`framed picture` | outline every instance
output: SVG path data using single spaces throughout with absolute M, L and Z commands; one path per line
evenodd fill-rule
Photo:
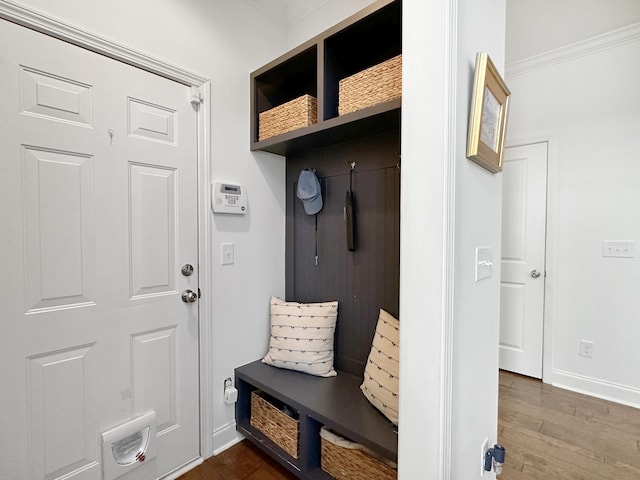
M 479 52 L 476 57 L 475 73 L 468 133 L 467 149 L 466 156 L 493 173 L 497 173 L 502 170 L 502 163 L 508 105 L 510 92 L 487 53 Z

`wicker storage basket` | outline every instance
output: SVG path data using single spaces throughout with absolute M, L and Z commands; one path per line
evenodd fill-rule
M 339 115 L 342 115 L 398 98 L 402 96 L 402 54 L 339 81 Z
M 317 121 L 317 99 L 307 94 L 266 111 L 259 114 L 259 141 L 316 123 Z
M 298 458 L 299 422 L 286 414 L 280 410 L 266 399 L 260 396 L 260 392 L 254 391 L 251 394 L 251 407 L 250 424 L 255 428 L 259 430 L 294 458 Z
M 360 449 L 346 448 L 337 445 L 321 437 L 321 469 L 338 480 L 393 480 L 397 479 L 397 470 Z

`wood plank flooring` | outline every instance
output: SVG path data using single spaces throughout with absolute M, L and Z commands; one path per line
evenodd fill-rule
M 545 384 L 538 380 L 506 372 L 500 372 L 499 420 L 499 442 L 505 446 L 507 458 L 500 480 L 528 480 L 541 479 L 566 480 L 640 480 L 640 410 L 572 392 Z
M 640 480 L 640 410 L 546 385 L 540 381 L 507 372 L 500 372 L 500 385 L 498 439 L 506 447 L 507 461 L 499 480 Z M 195 469 L 180 477 L 180 480 L 295 480 L 294 476 L 247 441 L 243 441 L 217 456 L 211 458 Z
M 297 478 L 269 457 L 248 441 L 244 440 L 218 455 L 208 459 L 201 465 L 181 476 L 178 480 L 293 480 Z

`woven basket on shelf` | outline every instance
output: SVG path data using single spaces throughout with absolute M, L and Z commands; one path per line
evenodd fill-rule
M 337 480 L 395 480 L 397 477 L 397 471 L 388 465 L 361 450 L 344 448 L 334 444 L 321 437 L 321 468 Z
M 290 101 L 259 114 L 259 141 L 313 124 L 317 123 L 317 98 L 307 94 Z
M 339 81 L 339 115 L 342 115 L 398 98 L 402 97 L 402 54 Z
M 251 405 L 250 424 L 255 428 L 259 430 L 270 439 L 294 458 L 298 458 L 298 440 L 299 422 L 284 413 L 254 391 L 251 394 Z

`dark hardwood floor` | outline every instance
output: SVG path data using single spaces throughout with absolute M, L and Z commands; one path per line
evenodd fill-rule
M 500 386 L 498 439 L 506 448 L 507 460 L 500 480 L 640 480 L 640 410 L 546 385 L 538 380 L 506 372 L 500 372 Z M 295 480 L 294 476 L 276 463 L 247 441 L 243 441 L 217 456 L 211 458 L 195 469 L 182 476 L 179 480 Z
M 178 480 L 293 480 L 297 478 L 246 440 L 237 444 L 220 454 L 208 459 L 201 465 L 181 476 Z

